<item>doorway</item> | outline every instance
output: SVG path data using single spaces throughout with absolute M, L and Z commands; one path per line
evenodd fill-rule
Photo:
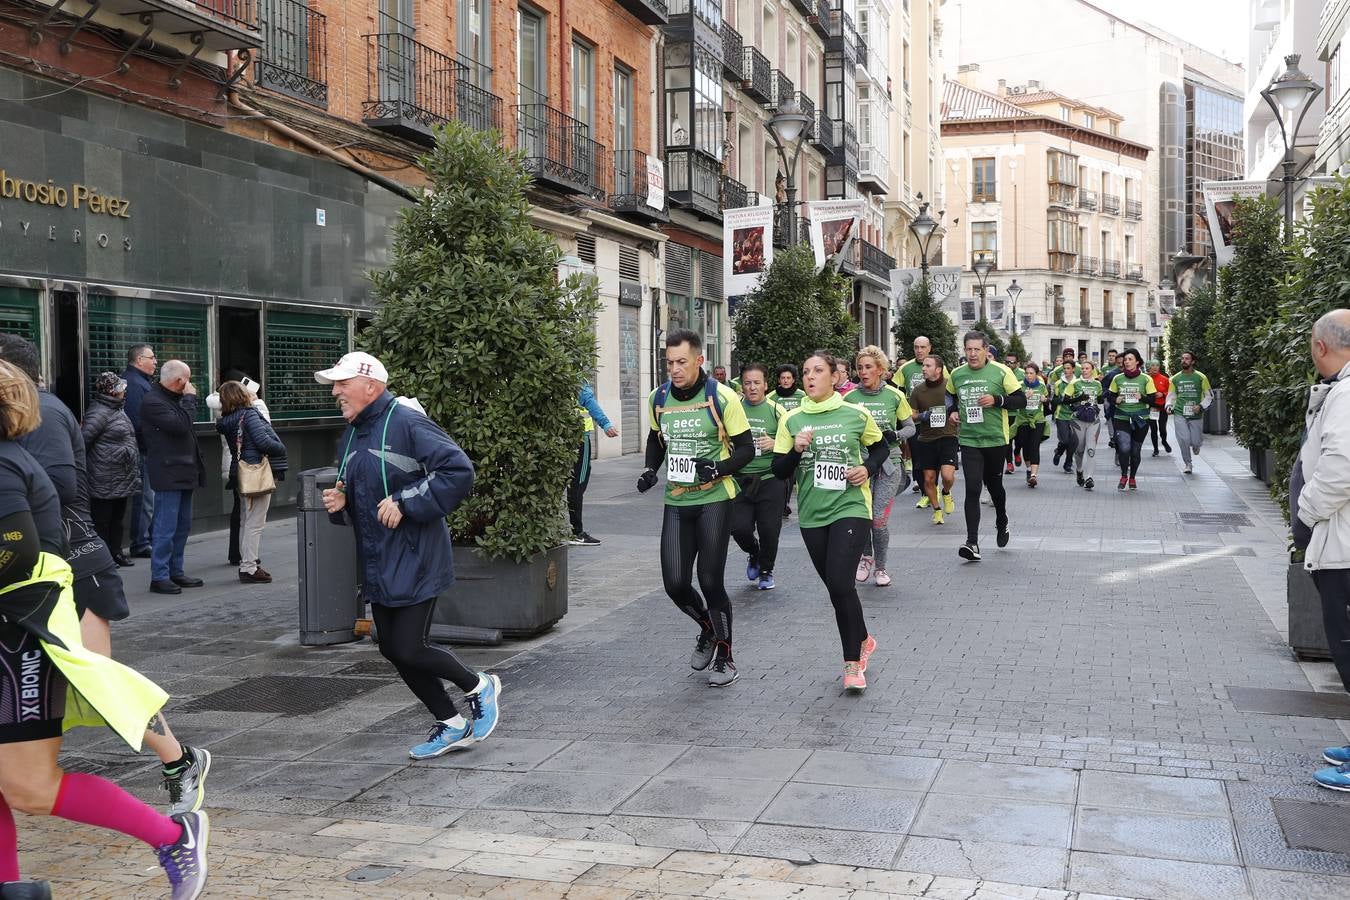
M 216 382 L 211 387 L 217 391 L 220 383 L 246 375 L 256 381 L 263 382 L 262 392 L 266 392 L 267 384 L 263 380 L 261 353 L 261 311 L 255 307 L 235 307 L 222 305 L 217 308 L 217 342 L 218 348 Z
M 85 393 L 84 384 L 82 342 L 80 338 L 80 307 L 78 294 L 73 291 L 56 291 L 53 296 L 54 302 L 54 323 L 55 345 L 52 349 L 51 390 L 79 418 L 83 418 Z

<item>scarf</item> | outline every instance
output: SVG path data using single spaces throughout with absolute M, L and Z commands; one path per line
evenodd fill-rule
M 801 408 L 808 414 L 828 412 L 839 408 L 844 404 L 843 397 L 836 391 L 832 391 L 828 397 L 821 401 L 815 401 L 809 395 L 801 401 Z

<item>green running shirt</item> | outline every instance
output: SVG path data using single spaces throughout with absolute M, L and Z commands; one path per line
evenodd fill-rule
M 1076 377 L 1071 381 L 1065 381 L 1061 378 L 1052 382 L 1054 395 L 1057 399 L 1066 396 L 1068 389 L 1082 379 Z M 1054 420 L 1059 421 L 1065 421 L 1069 420 L 1073 417 L 1071 412 L 1066 405 L 1060 405 L 1055 408 L 1053 416 Z
M 914 414 L 905 395 L 892 385 L 883 383 L 879 391 L 871 394 L 861 387 L 856 388 L 844 396 L 843 401 L 861 406 L 871 414 L 880 430 L 898 430 L 900 422 L 909 422 Z
M 1148 413 L 1150 405 L 1149 398 L 1157 391 L 1151 376 L 1142 371 L 1132 377 L 1125 375 L 1123 371 L 1112 378 L 1108 391 L 1117 394 L 1114 419 L 1122 421 Z
M 992 360 L 976 370 L 965 363 L 951 372 L 947 379 L 947 391 L 957 397 L 959 417 L 959 441 L 961 446 L 975 448 L 999 447 L 1010 443 L 1008 410 L 996 406 L 986 408 L 979 406 L 978 399 L 986 393 L 996 397 L 1005 397 L 1021 389 L 1021 381 L 1006 366 Z
M 741 403 L 750 428 L 752 440 L 756 441 L 765 436 L 776 439 L 779 421 L 787 412 L 771 397 L 767 397 L 757 405 L 741 397 Z M 769 476 L 772 462 L 772 450 L 762 451 L 756 445 L 754 458 L 741 470 L 741 474 Z
M 706 406 L 705 392 L 700 390 L 688 401 L 679 401 L 672 391 L 667 394 L 663 413 L 658 417 L 655 412 L 655 390 L 649 396 L 648 403 L 653 431 L 661 432 L 666 448 L 666 471 L 665 504 L 679 506 L 695 506 L 734 498 L 737 492 L 734 479 L 729 476 L 719 478 L 712 488 L 704 490 L 686 490 L 677 495 L 673 493 L 676 487 L 697 487 L 693 459 L 704 458 L 720 461 L 730 457 L 730 447 L 721 442 L 716 424 Z M 721 406 L 720 416 L 728 438 L 748 431 L 750 427 L 739 397 L 728 386 L 718 384 L 717 390 Z
M 1183 371 L 1171 376 L 1171 391 L 1175 396 L 1175 401 L 1171 411 L 1175 415 L 1179 415 L 1188 419 L 1197 419 L 1203 416 L 1202 402 L 1204 397 L 1211 389 L 1210 382 L 1206 375 L 1198 370 L 1193 370 L 1189 375 Z
M 801 408 L 791 411 L 780 421 L 774 453 L 792 453 L 796 436 L 804 427 L 813 429 L 812 444 L 803 452 L 796 474 L 799 525 L 804 528 L 823 527 L 843 518 L 852 517 L 868 519 L 872 518 L 870 480 L 859 486 L 848 484 L 845 475 L 847 468 L 863 464 L 864 449 L 883 439 L 873 417 L 861 406 L 845 403 L 836 408 L 823 412 L 810 413 Z
M 1044 404 L 1048 394 L 1049 387 L 1044 380 L 1039 380 L 1034 386 L 1024 380 L 1021 385 L 1027 397 L 1027 408 L 1014 412 L 1012 425 L 1016 429 L 1025 425 L 1036 426 L 1041 424 L 1045 421 Z
M 802 401 L 806 396 L 805 392 L 800 389 L 796 389 L 793 394 L 786 397 L 782 396 L 775 391 L 771 391 L 769 396 L 782 407 L 785 412 L 789 412 L 799 407 Z
M 1066 387 L 1063 393 L 1063 397 L 1071 399 L 1081 396 L 1087 396 L 1093 398 L 1094 403 L 1099 401 L 1104 390 L 1102 383 L 1094 378 L 1079 378 Z

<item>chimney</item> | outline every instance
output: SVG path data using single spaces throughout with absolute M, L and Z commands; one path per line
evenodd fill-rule
M 1026 86 L 1028 92 L 1038 92 L 1041 88 L 1041 83 L 1037 80 L 1028 80 Z
M 1006 79 L 1000 78 L 997 83 L 997 94 L 1000 96 L 1007 96 L 1007 86 Z
M 957 80 L 959 84 L 968 88 L 977 89 L 980 66 L 978 63 L 969 63 L 958 66 L 957 73 Z

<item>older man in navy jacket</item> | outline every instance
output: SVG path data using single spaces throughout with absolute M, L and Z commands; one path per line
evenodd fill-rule
M 347 353 L 334 367 L 316 373 L 316 381 L 331 385 L 341 413 L 351 425 L 339 440 L 339 477 L 336 487 L 324 492 L 324 506 L 336 522 L 354 526 L 365 597 L 370 603 L 382 653 L 435 719 L 426 741 L 410 749 L 412 759 L 426 759 L 484 740 L 496 726 L 500 682 L 497 676 L 470 670 L 448 649 L 431 645 L 427 638 L 437 597 L 454 583 L 452 547 L 445 519 L 471 491 L 474 473 L 471 461 L 440 427 L 414 408 L 398 402 L 387 389 L 388 374 L 383 364 L 365 352 Z M 459 714 L 442 681 L 449 680 L 465 693 L 470 716 Z

